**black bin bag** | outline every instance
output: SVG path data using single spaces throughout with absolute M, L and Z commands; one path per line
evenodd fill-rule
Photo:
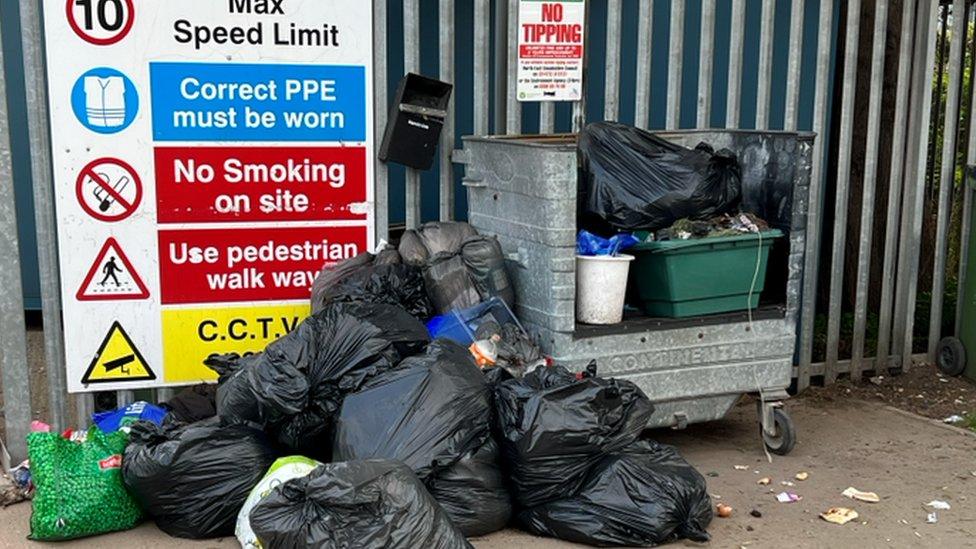
M 715 152 L 704 142 L 694 149 L 687 149 L 637 128 L 614 122 L 601 122 L 588 125 L 580 134 L 578 143 L 584 199 L 582 203 L 583 225 L 590 225 L 594 219 L 603 221 L 613 229 L 625 231 L 647 230 L 654 231 L 670 227 L 675 221 L 685 218 L 705 220 L 737 209 L 742 197 L 741 169 L 735 154 L 725 149 Z
M 506 269 L 502 247 L 495 236 L 480 235 L 468 223 L 454 222 L 430 222 L 415 230 L 408 230 L 402 235 L 398 250 L 404 263 L 423 268 L 426 289 L 435 314 L 446 314 L 456 309 L 467 309 L 496 296 L 504 300 L 509 307 L 515 309 L 515 293 Z
M 307 476 L 291 480 L 275 488 L 249 513 L 250 524 L 262 546 L 270 548 L 377 549 L 462 549 L 471 547 L 462 534 L 452 523 L 410 469 L 398 462 L 383 460 L 332 463 L 319 466 Z
M 312 287 L 312 309 L 313 314 L 334 303 L 384 303 L 401 306 L 414 317 L 425 321 L 433 315 L 426 291 L 422 268 L 402 263 L 398 252 L 392 248 L 382 251 L 376 255 L 366 252 L 330 268 L 323 269 L 316 278 Z
M 626 447 L 635 441 L 646 426 L 653 410 L 652 404 L 638 387 L 629 381 L 593 377 L 581 380 L 561 366 L 537 369 L 522 378 L 503 381 L 496 387 L 496 407 L 503 462 L 509 472 L 514 499 L 521 508 L 528 508 L 562 497 L 573 496 L 586 481 L 591 468 L 608 454 Z
M 202 539 L 233 535 L 238 514 L 249 494 L 277 457 L 265 435 L 261 431 L 242 425 L 221 426 L 214 418 L 197 424 L 159 426 L 151 422 L 137 422 L 131 427 L 130 442 L 125 451 L 122 466 L 123 479 L 130 492 L 164 532 L 175 537 Z
M 217 397 L 218 415 L 224 423 L 252 423 L 261 427 L 292 452 L 325 461 L 330 461 L 332 425 L 344 396 L 356 390 L 374 376 L 391 368 L 404 358 L 422 351 L 430 339 L 424 325 L 400 307 L 386 304 L 343 303 L 332 305 L 305 320 L 292 332 L 269 345 L 263 353 L 238 359 L 231 357 L 212 357 L 207 364 L 221 374 Z
M 378 458 L 399 460 L 409 466 L 425 484 L 456 526 L 467 536 L 480 536 L 502 528 L 508 523 L 511 512 L 510 500 L 498 462 L 498 449 L 491 435 L 492 404 L 490 387 L 467 350 L 449 340 L 436 340 L 428 348 L 426 354 L 408 358 L 395 368 L 371 380 L 359 391 L 346 397 L 337 421 L 333 456 L 336 461 Z
M 624 450 L 605 457 L 595 466 L 576 496 L 558 499 L 521 512 L 520 519 L 530 532 L 574 542 L 602 546 L 654 546 L 685 538 L 698 542 L 710 541 L 706 529 L 713 517 L 711 500 L 703 476 L 687 463 L 674 448 L 649 441 L 638 441 Z

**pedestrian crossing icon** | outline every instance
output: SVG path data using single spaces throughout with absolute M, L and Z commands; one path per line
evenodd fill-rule
M 147 363 L 119 322 L 115 321 L 100 346 L 82 379 L 82 384 L 105 383 L 116 383 L 134 381 L 146 381 L 155 380 L 156 376 L 149 367 Z
M 148 289 L 139 275 L 118 243 L 114 238 L 109 238 L 100 251 L 76 294 L 76 298 L 81 301 L 143 300 L 149 297 Z

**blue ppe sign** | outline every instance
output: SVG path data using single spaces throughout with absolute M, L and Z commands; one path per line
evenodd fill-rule
M 114 134 L 122 131 L 129 127 L 135 119 L 139 109 L 139 98 L 135 86 L 127 76 L 115 69 L 103 67 L 90 70 L 79 77 L 72 89 L 71 100 L 74 113 L 79 122 L 91 131 L 102 134 Z
M 273 142 L 290 141 L 365 142 L 367 133 L 365 68 L 361 66 L 180 63 L 150 63 L 154 139 L 158 141 L 228 141 Z

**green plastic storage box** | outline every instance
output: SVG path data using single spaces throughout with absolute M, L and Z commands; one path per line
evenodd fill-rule
M 645 312 L 652 317 L 682 318 L 757 308 L 764 287 L 769 251 L 774 241 L 784 235 L 780 230 L 768 230 L 760 234 L 642 243 L 629 250 L 636 258 L 631 275 L 635 280 Z M 756 277 L 757 259 L 759 263 L 759 271 Z

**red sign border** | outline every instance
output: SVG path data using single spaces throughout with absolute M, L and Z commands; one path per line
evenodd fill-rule
M 76 183 L 76 197 L 80 205 L 84 211 L 97 220 L 108 223 L 113 223 L 125 220 L 132 215 L 141 203 L 143 194 L 142 181 L 135 169 L 129 164 L 119 159 L 111 157 L 104 157 L 90 162 L 80 170 Z M 131 210 L 120 216 L 107 216 L 96 211 L 88 205 L 84 198 L 82 191 L 87 172 L 93 171 L 95 167 L 104 163 L 113 163 L 128 171 L 137 187 L 136 195 L 133 201 Z
M 150 297 L 149 291 L 141 277 L 132 265 L 118 241 L 113 237 L 109 237 L 106 241 L 77 292 L 75 297 L 79 301 L 127 301 L 144 300 Z M 111 295 L 93 296 L 85 295 L 85 291 L 93 279 L 97 275 L 98 267 L 111 247 L 113 248 L 126 269 L 127 269 L 140 292 L 139 294 L 116 296 Z
M 122 29 L 117 36 L 105 39 L 100 39 L 89 36 L 84 32 L 75 20 L 73 9 L 73 0 L 66 0 L 66 17 L 69 25 L 78 37 L 87 42 L 99 46 L 106 46 L 115 44 L 125 38 L 129 33 L 134 25 L 135 15 L 135 9 L 133 0 L 124 0 L 130 15 L 126 24 Z

